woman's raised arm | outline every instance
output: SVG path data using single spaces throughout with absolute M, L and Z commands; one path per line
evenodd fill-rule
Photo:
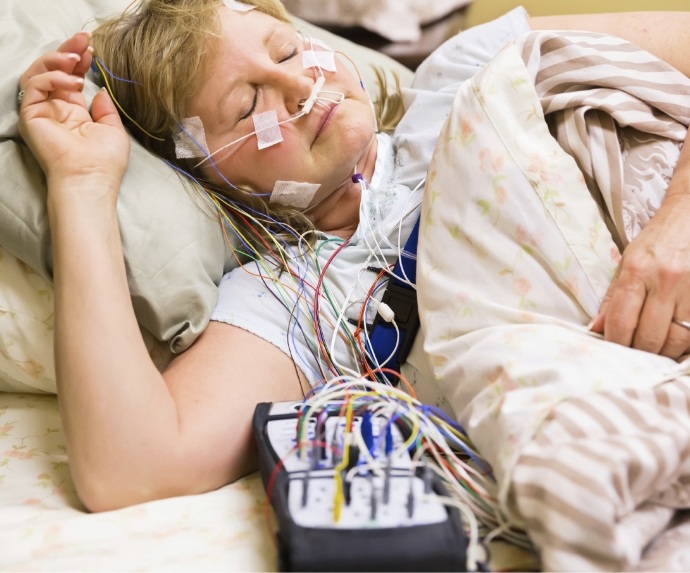
M 108 510 L 157 498 L 206 491 L 222 486 L 253 469 L 250 423 L 255 404 L 260 401 L 297 399 L 302 395 L 297 374 L 289 358 L 270 344 L 242 330 L 213 322 L 197 341 L 161 375 L 151 361 L 139 331 L 129 294 L 115 208 L 120 184 L 127 165 L 129 138 L 106 91 L 99 92 L 88 111 L 82 93 L 83 77 L 91 62 L 87 34 L 81 32 L 63 44 L 57 51 L 36 61 L 19 80 L 24 92 L 20 115 L 20 133 L 40 162 L 48 181 L 48 207 L 53 245 L 55 296 L 55 353 L 59 402 L 73 478 L 82 501 L 90 510 Z

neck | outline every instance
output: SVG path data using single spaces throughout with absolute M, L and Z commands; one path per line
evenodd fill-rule
M 352 175 L 359 173 L 368 181 L 372 180 L 376 161 L 378 140 L 375 136 L 364 154 L 361 164 L 354 168 L 351 175 L 337 190 L 316 206 L 310 214 L 315 225 L 319 230 L 346 239 L 353 235 L 359 223 L 359 217 L 361 197 L 361 185 L 352 179 Z

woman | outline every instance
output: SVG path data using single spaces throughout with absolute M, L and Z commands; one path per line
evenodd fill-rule
M 115 211 L 119 185 L 127 165 L 128 139 L 112 100 L 104 90 L 97 95 L 89 112 L 79 91 L 92 61 L 88 35 L 82 32 L 33 64 L 22 77 L 21 132 L 45 171 L 49 188 L 48 206 L 54 249 L 55 282 L 56 364 L 60 404 L 74 481 L 81 498 L 90 511 L 103 511 L 162 497 L 208 491 L 238 478 L 255 468 L 249 424 L 256 402 L 298 399 L 320 373 L 296 367 L 289 354 L 252 331 L 252 325 L 228 317 L 222 294 L 218 314 L 198 340 L 161 375 L 152 364 L 141 339 L 129 297 Z M 690 75 L 684 44 L 689 19 L 649 14 L 641 25 L 636 15 L 527 18 L 519 11 L 469 37 L 480 46 L 442 83 L 431 72 L 449 54 L 442 51 L 421 70 L 410 105 L 418 114 L 407 114 L 396 134 L 397 156 L 389 139 L 376 136 L 369 100 L 353 75 L 340 62 L 334 72 L 325 71 L 328 99 L 316 87 L 319 73 L 296 58 L 306 44 L 282 18 L 279 6 L 271 1 L 252 2 L 258 9 L 247 11 L 233 2 L 201 1 L 187 4 L 211 7 L 218 20 L 217 36 L 210 32 L 206 49 L 190 50 L 198 75 L 179 74 L 174 61 L 143 50 L 133 57 L 156 61 L 158 78 L 170 77 L 166 85 L 187 81 L 185 98 L 171 99 L 158 115 L 144 106 L 132 130 L 160 153 L 187 118 L 200 117 L 209 155 L 257 129 L 246 124 L 253 115 L 276 109 L 284 142 L 261 150 L 246 141 L 213 163 L 197 157 L 180 163 L 187 168 L 195 164 L 209 183 L 252 189 L 263 197 L 275 191 L 276 181 L 308 183 L 311 196 L 304 210 L 311 224 L 332 238 L 366 237 L 359 208 L 367 181 L 377 187 L 386 176 L 399 187 L 383 219 L 402 217 L 417 200 L 425 169 L 447 108 L 430 106 L 437 96 L 448 102 L 455 88 L 507 41 L 532 28 L 583 28 L 616 34 L 632 40 Z M 685 151 L 660 212 L 629 247 L 594 328 L 619 343 L 678 357 L 690 347 L 690 331 L 671 322 L 672 317 L 690 319 L 690 299 L 684 295 L 690 284 L 690 231 L 684 221 L 690 206 L 690 151 Z M 384 242 L 393 242 L 383 256 L 389 262 L 414 221 L 408 216 L 401 231 L 390 229 Z M 346 249 L 333 260 L 346 269 L 372 251 L 365 244 L 349 258 Z M 134 68 L 110 72 L 142 84 Z M 313 93 L 321 104 L 301 114 Z M 97 53 L 107 61 L 104 36 Z M 153 23 L 157 12 L 140 8 Z M 123 43 L 112 41 L 113 49 L 123 50 Z M 378 195 L 371 207 L 380 206 Z

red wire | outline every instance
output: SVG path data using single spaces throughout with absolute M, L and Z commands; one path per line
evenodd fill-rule
M 319 320 L 319 304 L 321 288 L 325 277 L 325 273 L 335 258 L 340 252 L 344 248 L 349 244 L 350 240 L 349 238 L 340 245 L 338 247 L 324 265 L 318 279 L 314 292 L 314 317 L 319 343 L 327 360 L 327 365 L 328 367 L 334 375 L 339 375 L 327 351 L 323 337 L 322 331 Z

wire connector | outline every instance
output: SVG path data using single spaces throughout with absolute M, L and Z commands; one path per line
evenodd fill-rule
M 320 93 L 325 83 L 325 76 L 320 76 L 316 81 L 312 88 L 310 96 L 305 102 L 302 109 L 302 113 L 305 115 L 310 112 Z
M 380 302 L 377 309 L 378 313 L 385 322 L 390 323 L 395 319 L 395 314 L 393 310 L 389 305 L 384 302 Z

